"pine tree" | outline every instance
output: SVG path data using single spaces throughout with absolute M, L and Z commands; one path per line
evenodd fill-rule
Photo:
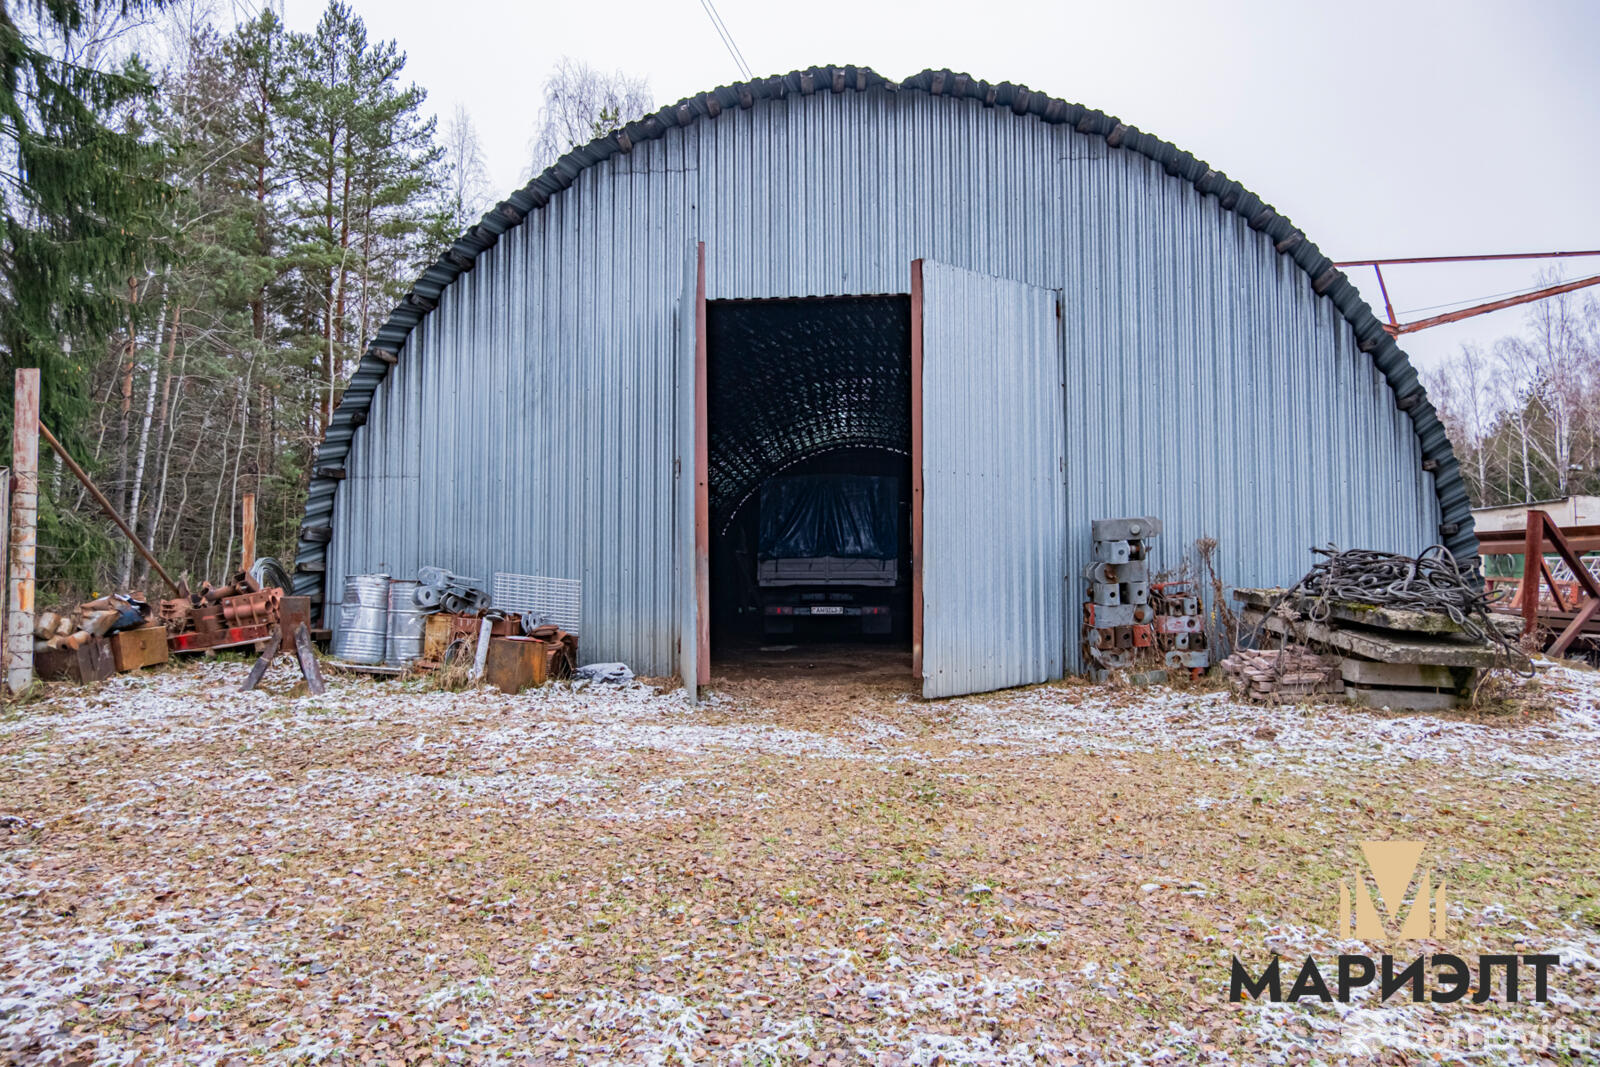
M 419 115 L 425 91 L 398 83 L 406 59 L 394 42 L 369 42 L 364 22 L 343 3 L 332 0 L 313 34 L 294 36 L 290 46 L 292 76 L 286 93 L 284 131 L 286 160 L 292 182 L 292 257 L 301 285 L 293 316 L 302 348 L 314 370 L 321 426 L 327 424 L 343 374 L 427 255 L 426 210 L 441 153 L 434 140 L 435 120 Z

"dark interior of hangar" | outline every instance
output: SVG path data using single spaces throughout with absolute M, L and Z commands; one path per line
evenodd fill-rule
M 910 302 L 906 295 L 773 300 L 711 301 L 707 307 L 708 465 L 711 548 L 710 595 L 713 658 L 728 659 L 765 645 L 852 642 L 910 645 Z

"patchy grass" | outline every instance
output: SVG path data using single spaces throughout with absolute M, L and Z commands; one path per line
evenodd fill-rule
M 1116 690 L 1073 683 L 929 705 L 886 690 L 807 703 L 803 688 L 770 703 L 736 689 L 698 707 L 650 688 L 557 687 L 516 697 L 336 678 L 323 698 L 236 692 L 245 663 L 210 663 L 49 694 L 0 724 L 0 1052 L 19 1062 L 265 1062 L 1168 1063 L 1588 1062 L 1600 990 L 1600 874 L 1594 854 L 1600 677 L 1563 666 L 1545 670 L 1530 714 L 1401 717 L 1315 706 L 1268 709 L 1234 704 L 1214 689 Z M 1360 868 L 1362 839 L 1422 839 L 1426 864 L 1451 887 L 1447 943 L 1393 946 L 1396 953 L 1553 952 L 1563 955 L 1548 1005 L 1228 1005 L 1228 961 L 1337 955 L 1337 880 Z

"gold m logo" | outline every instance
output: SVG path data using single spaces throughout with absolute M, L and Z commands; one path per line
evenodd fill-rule
M 1400 918 L 1406 894 L 1416 872 L 1424 845 L 1418 841 L 1362 841 L 1361 847 L 1374 881 L 1382 909 L 1381 918 L 1365 879 L 1359 871 L 1353 878 L 1354 912 L 1354 937 L 1363 940 L 1383 940 L 1389 938 L 1389 925 Z M 1444 881 L 1434 884 L 1431 871 L 1424 869 L 1419 885 L 1401 922 L 1398 936 L 1402 939 L 1444 938 L 1446 929 L 1446 891 Z M 1352 880 L 1341 878 L 1339 884 L 1339 933 L 1344 940 L 1352 938 Z

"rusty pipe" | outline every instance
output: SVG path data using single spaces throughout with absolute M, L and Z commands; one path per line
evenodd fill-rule
M 1600 256 L 1600 250 L 1578 250 L 1546 252 L 1404 257 L 1335 261 L 1333 265 L 1340 268 L 1360 266 L 1481 262 Z
M 1384 329 L 1392 336 L 1409 333 L 1540 300 L 1600 284 L 1600 275 L 1597 275 L 1470 307 L 1465 308 L 1409 323 L 1394 325 L 1385 325 Z
M 39 432 L 73 474 L 85 487 L 106 514 L 162 579 L 177 597 L 183 597 L 188 594 L 169 577 L 149 549 L 145 546 L 87 474 L 67 452 L 59 441 L 41 420 L 38 425 Z

